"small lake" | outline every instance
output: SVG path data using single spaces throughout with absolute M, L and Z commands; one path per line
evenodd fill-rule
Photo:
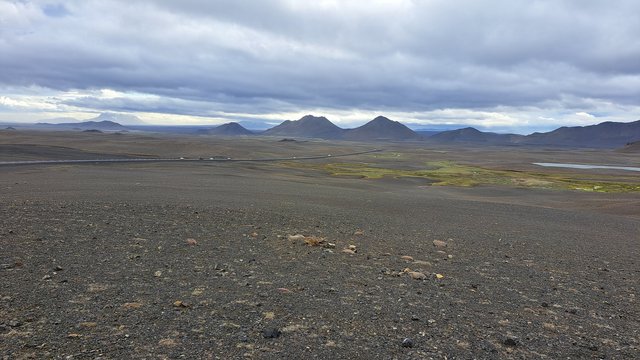
M 640 167 L 619 166 L 601 165 L 579 164 L 555 163 L 532 163 L 535 165 L 546 167 L 570 168 L 577 169 L 603 169 L 618 170 L 633 171 L 640 172 Z

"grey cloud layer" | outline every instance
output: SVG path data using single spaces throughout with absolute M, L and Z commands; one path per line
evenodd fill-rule
M 379 109 L 417 111 L 444 108 L 489 108 L 499 106 L 535 106 L 568 98 L 591 98 L 631 105 L 640 97 L 640 2 L 634 1 L 430 1 L 277 1 L 243 2 L 230 0 L 214 1 L 88 1 L 0 2 L 0 86 L 40 86 L 57 90 L 106 88 L 159 95 L 164 101 L 140 102 L 125 100 L 111 102 L 113 107 L 131 110 L 205 114 L 218 111 L 248 110 L 269 112 L 313 107 Z M 78 106 L 105 107 L 99 99 L 84 98 L 68 102 Z

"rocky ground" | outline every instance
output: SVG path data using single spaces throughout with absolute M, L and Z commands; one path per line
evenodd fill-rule
M 565 203 L 581 198 L 574 193 L 539 190 L 475 188 L 463 190 L 418 186 L 412 183 L 330 178 L 284 171 L 269 165 L 242 164 L 221 166 L 141 165 L 26 167 L 0 169 L 0 359 L 244 358 L 469 359 L 593 358 L 630 359 L 640 358 L 640 321 L 637 295 L 640 281 L 640 220 L 637 216 L 608 214 L 589 208 L 553 208 L 541 199 L 564 197 Z

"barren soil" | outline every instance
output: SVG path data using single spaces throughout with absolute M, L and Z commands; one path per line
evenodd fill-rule
M 560 359 L 634 359 L 640 357 L 640 307 L 637 300 L 640 281 L 640 195 L 634 193 L 607 194 L 527 188 L 483 186 L 468 188 L 430 186 L 428 181 L 386 178 L 373 180 L 331 176 L 323 172 L 273 163 L 175 163 L 167 164 L 101 164 L 0 167 L 0 358 L 119 359 L 127 358 L 384 359 Z M 130 134 L 17 133 L 0 135 L 0 156 L 0 161 L 57 157 L 76 158 L 89 153 L 107 156 L 244 156 L 337 154 L 372 148 L 380 145 L 323 142 L 285 143 L 272 139 L 173 138 Z M 638 155 L 609 152 L 562 151 L 543 149 L 459 149 L 387 144 L 385 153 L 399 152 L 402 156 L 378 158 L 381 165 L 408 168 L 430 158 L 498 168 L 532 169 L 530 162 L 560 159 L 564 162 L 598 161 L 637 164 Z M 308 246 L 297 234 L 323 241 L 319 246 Z M 370 154 L 349 161 L 373 161 Z M 352 245 L 353 253 L 342 251 Z

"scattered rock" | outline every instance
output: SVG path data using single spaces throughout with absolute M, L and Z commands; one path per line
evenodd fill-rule
M 277 338 L 281 335 L 281 331 L 277 328 L 266 328 L 268 329 L 264 329 L 262 332 L 263 337 L 268 339 L 271 338 Z
M 61 266 L 57 265 L 59 266 L 55 266 L 54 271 L 60 271 L 64 270 Z
M 364 231 L 360 229 L 359 229 L 355 231 L 354 231 L 353 235 L 358 236 L 364 235 Z
M 162 275 L 162 271 L 159 270 L 154 272 L 154 277 L 161 277 Z
M 319 246 L 324 245 L 325 242 L 325 238 L 318 237 L 314 236 L 308 236 L 304 237 L 304 243 L 309 246 Z
M 444 277 L 444 275 L 438 273 L 434 275 L 436 276 L 435 277 L 438 279 L 443 279 Z
M 412 339 L 410 338 L 405 338 L 404 340 L 403 338 L 401 345 L 405 348 L 412 348 L 414 345 L 414 343 Z
M 255 238 L 257 238 L 259 234 L 256 232 L 252 232 L 250 235 L 250 237 Z
M 407 261 L 412 261 L 415 259 L 411 256 L 405 255 L 406 256 L 401 256 L 401 259 Z
M 293 241 L 304 240 L 305 236 L 301 234 L 297 234 L 295 235 L 287 235 L 288 240 Z
M 277 292 L 278 291 L 282 293 L 292 293 L 290 292 L 292 291 L 287 288 L 277 288 Z
M 347 254 L 354 255 L 356 254 L 356 252 L 350 249 L 346 248 L 342 250 L 342 252 Z
M 433 245 L 438 248 L 442 248 L 447 247 L 447 243 L 445 241 L 439 240 L 433 240 Z
M 176 300 L 175 302 L 174 300 L 173 306 L 177 308 L 187 308 L 191 306 L 189 304 L 184 302 L 180 300 Z
M 194 246 L 198 244 L 197 240 L 192 238 L 187 238 L 185 241 L 187 245 L 192 246 Z
M 21 322 L 14 319 L 8 322 L 7 325 L 13 328 L 18 327 L 19 327 L 23 324 Z
M 275 313 L 273 312 L 265 312 L 264 314 L 264 318 L 268 320 L 271 320 L 275 318 Z
M 49 280 L 51 279 L 51 275 L 47 274 L 43 276 L 42 280 Z
M 328 242 L 324 244 L 323 243 L 323 247 L 327 249 L 335 249 L 337 244 Z
M 78 327 L 87 328 L 93 328 L 97 326 L 97 323 L 95 322 L 82 322 L 78 324 L 80 326 Z
M 510 347 L 514 347 L 518 345 L 519 344 L 519 340 L 517 337 L 513 336 L 506 336 L 503 340 L 503 344 Z
M 161 346 L 172 347 L 177 345 L 177 343 L 174 339 L 164 338 L 166 339 L 161 339 L 157 344 Z
M 77 333 L 70 333 L 66 336 L 69 338 L 78 338 L 82 337 L 82 335 Z
M 417 271 L 412 271 L 411 269 L 407 268 L 402 271 L 406 273 L 413 279 L 416 280 L 423 280 L 427 279 L 427 277 L 424 273 Z
M 137 309 L 141 307 L 142 307 L 142 303 L 136 302 L 129 302 L 123 304 L 122 307 L 128 309 Z

